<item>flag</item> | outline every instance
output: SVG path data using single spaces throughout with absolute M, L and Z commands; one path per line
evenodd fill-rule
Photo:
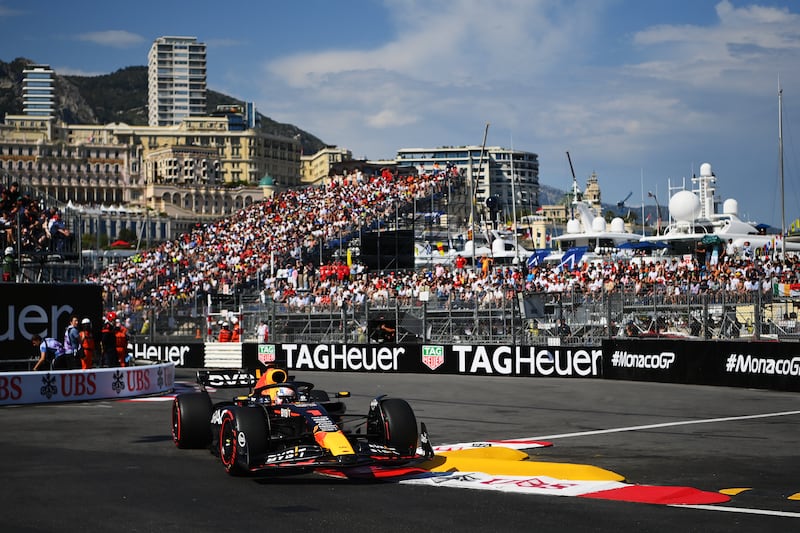
M 589 248 L 585 246 L 569 248 L 565 253 L 558 267 L 561 268 L 566 265 L 569 270 L 575 269 L 580 262 L 583 256 L 588 249 Z
M 773 295 L 776 296 L 790 297 L 794 298 L 800 296 L 800 283 L 774 283 L 773 286 Z
M 542 249 L 544 250 L 539 250 L 535 252 L 530 256 L 529 256 L 527 260 L 527 264 L 528 268 L 532 268 L 541 264 L 550 252 L 550 249 Z

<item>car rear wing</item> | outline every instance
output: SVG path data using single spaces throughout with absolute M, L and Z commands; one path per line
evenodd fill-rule
M 235 369 L 216 369 L 212 370 L 199 370 L 197 373 L 197 382 L 204 387 L 208 386 L 216 388 L 235 388 L 252 387 L 256 382 L 256 377 L 243 369 L 239 370 Z

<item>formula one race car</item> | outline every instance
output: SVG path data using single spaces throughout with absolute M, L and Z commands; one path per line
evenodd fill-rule
M 174 400 L 172 411 L 172 435 L 178 448 L 208 448 L 220 458 L 227 472 L 232 475 L 269 472 L 300 473 L 308 471 L 341 472 L 353 467 L 372 465 L 399 467 L 430 459 L 434 455 L 423 423 L 418 430 L 415 414 L 406 401 L 382 396 L 372 399 L 367 415 L 345 415 L 346 405 L 339 399 L 350 397 L 350 392 L 329 393 L 316 389 L 310 382 L 294 381 L 282 368 L 270 368 L 256 380 L 250 374 L 203 371 L 197 372 L 202 391 L 180 394 Z M 205 388 L 208 384 L 217 387 L 252 387 L 249 394 L 214 404 Z

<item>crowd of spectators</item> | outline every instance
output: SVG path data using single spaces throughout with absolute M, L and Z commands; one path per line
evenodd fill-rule
M 560 293 L 579 292 L 589 298 L 616 290 L 638 294 L 662 293 L 667 302 L 681 303 L 694 295 L 725 293 L 729 299 L 757 291 L 770 292 L 774 283 L 797 284 L 800 280 L 800 260 L 795 256 L 756 259 L 727 255 L 718 262 L 664 258 L 610 259 L 604 263 L 583 264 L 573 270 L 547 263 L 528 269 L 524 265 L 474 269 L 464 262 L 406 271 L 369 271 L 357 261 L 347 266 L 342 259 L 322 266 L 311 260 L 321 244 L 395 218 L 398 204 L 426 197 L 446 187 L 444 175 L 396 176 L 386 173 L 370 176 L 357 172 L 334 178 L 324 185 L 280 192 L 272 198 L 247 207 L 220 221 L 198 226 L 186 234 L 113 265 L 86 280 L 103 285 L 108 307 L 124 315 L 145 309 L 160 309 L 210 294 L 232 294 L 243 287 L 259 292 L 263 303 L 276 302 L 291 310 L 302 311 L 363 304 L 380 305 L 397 299 L 401 303 L 419 302 L 419 293 L 428 291 L 432 301 L 455 307 L 470 307 L 476 302 L 488 308 L 510 300 L 518 292 Z
M 21 192 L 18 182 L 13 182 L 7 186 L 0 185 L 0 227 L 2 231 L 0 242 L 4 248 L 12 247 L 16 251 L 24 253 L 53 252 L 59 253 L 67 251 L 72 236 L 56 207 L 44 208 L 41 201 Z
M 280 192 L 270 199 L 242 208 L 231 216 L 212 223 L 199 225 L 191 231 L 111 266 L 101 273 L 89 277 L 86 281 L 99 283 L 104 287 L 109 305 L 120 309 L 128 306 L 159 309 L 181 300 L 190 301 L 197 296 L 211 293 L 232 294 L 243 287 L 280 286 L 271 279 L 278 269 L 290 267 L 293 278 L 317 277 L 318 269 L 309 264 L 308 259 L 320 246 L 358 232 L 360 228 L 376 227 L 380 224 L 386 224 L 395 217 L 399 206 L 441 190 L 444 182 L 441 176 L 395 176 L 388 172 L 370 176 L 357 171 L 348 175 L 335 177 L 324 185 Z

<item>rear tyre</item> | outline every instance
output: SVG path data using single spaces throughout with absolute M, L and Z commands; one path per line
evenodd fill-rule
M 309 393 L 310 399 L 320 403 L 329 402 L 330 398 L 327 392 L 323 390 L 313 389 Z
M 222 412 L 222 420 L 219 431 L 219 456 L 226 470 L 230 475 L 239 476 L 248 474 L 255 465 L 254 459 L 266 453 L 268 442 L 268 430 L 263 411 L 260 407 L 251 408 L 232 406 Z
M 409 404 L 405 400 L 391 398 L 380 401 L 380 408 L 383 414 L 385 439 L 387 445 L 395 449 L 402 455 L 414 455 L 417 447 L 418 437 L 417 421 L 413 411 Z
M 206 447 L 210 444 L 212 436 L 210 426 L 210 422 L 212 411 L 212 405 L 209 395 L 205 392 L 179 394 L 174 400 L 172 411 L 172 430 L 173 440 L 177 447 L 182 449 L 201 448 Z

